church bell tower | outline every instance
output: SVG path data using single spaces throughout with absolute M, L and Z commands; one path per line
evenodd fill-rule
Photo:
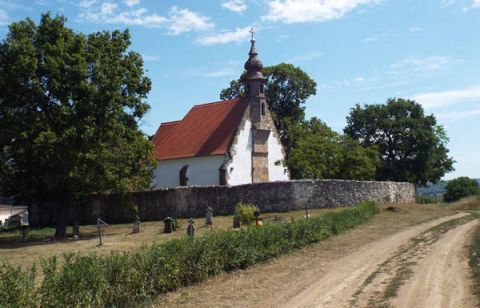
M 269 117 L 271 118 L 265 95 L 265 83 L 266 79 L 261 72 L 263 65 L 258 56 L 255 45 L 254 33 L 251 29 L 252 36 L 251 41 L 251 47 L 249 53 L 249 58 L 244 66 L 246 72 L 241 79 L 245 89 L 245 99 L 247 100 L 250 112 L 250 118 L 252 125 L 252 183 L 269 182 L 268 157 L 268 141 L 271 131 Z

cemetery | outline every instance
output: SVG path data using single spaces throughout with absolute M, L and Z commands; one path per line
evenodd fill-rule
M 259 211 L 255 213 L 256 223 L 252 226 L 234 230 L 230 227 L 216 231 L 208 230 L 215 226 L 217 219 L 207 212 L 205 223 L 212 221 L 211 226 L 205 228 L 203 236 L 197 236 L 201 229 L 192 226 L 192 221 L 184 225 L 182 234 L 176 238 L 139 246 L 127 251 L 117 252 L 113 251 L 108 254 L 67 252 L 63 246 L 63 259 L 55 255 L 40 262 L 41 271 L 37 271 L 35 267 L 15 267 L 6 263 L 0 265 L 0 273 L 4 287 L 13 288 L 7 293 L 9 297 L 0 299 L 0 305 L 11 303 L 22 303 L 28 306 L 34 304 L 49 305 L 122 305 L 146 300 L 153 295 L 202 281 L 221 272 L 245 268 L 257 263 L 266 261 L 280 255 L 343 232 L 368 220 L 380 210 L 373 202 L 365 202 L 354 207 L 336 210 L 306 213 L 297 213 L 288 220 L 274 216 L 271 223 L 259 223 Z M 163 231 L 172 231 L 164 221 Z M 108 236 L 105 232 L 103 236 L 104 246 L 108 241 Z M 227 217 L 227 221 L 232 225 L 233 217 Z M 158 235 L 160 224 L 156 224 Z M 174 232 L 180 233 L 180 228 Z
M 98 231 L 95 224 L 83 225 L 79 226 L 79 239 L 75 240 L 74 226 L 70 226 L 67 230 L 68 238 L 59 242 L 53 238 L 54 228 L 50 227 L 31 227 L 24 241 L 19 230 L 0 232 L 0 259 L 8 261 L 11 265 L 26 267 L 30 266 L 33 262 L 39 262 L 39 258 L 55 256 L 60 257 L 65 253 L 73 253 L 88 254 L 92 252 L 103 254 L 108 254 L 112 251 L 121 251 L 130 250 L 153 242 L 160 243 L 173 239 L 181 238 L 187 235 L 188 219 L 177 219 L 178 224 L 177 230 L 171 233 L 164 233 L 164 220 L 140 222 L 139 233 L 133 232 L 137 220 L 123 224 L 110 224 L 104 230 L 103 245 L 99 245 Z M 234 226 L 235 215 L 226 215 L 217 216 L 213 212 L 212 225 L 207 226 L 207 212 L 204 218 L 194 218 L 195 233 L 197 237 L 213 231 L 226 230 L 232 230 Z M 305 210 L 286 212 L 261 213 L 261 217 L 267 222 L 272 222 L 276 219 L 285 222 L 289 222 L 305 218 Z M 338 211 L 340 209 L 309 209 L 309 217 L 316 217 L 326 213 Z M 103 219 L 108 222 L 108 216 Z

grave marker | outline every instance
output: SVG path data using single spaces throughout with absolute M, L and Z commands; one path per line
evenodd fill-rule
M 187 236 L 191 237 L 193 238 L 195 234 L 196 229 L 195 224 L 192 218 L 191 217 L 188 221 L 187 232 Z
M 213 210 L 210 206 L 208 207 L 207 208 L 205 218 L 205 224 L 207 225 L 211 225 L 209 226 L 213 225 Z

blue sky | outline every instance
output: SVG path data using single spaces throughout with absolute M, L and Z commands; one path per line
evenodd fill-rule
M 282 62 L 291 63 L 304 69 L 318 84 L 317 95 L 309 99 L 306 109 L 308 116 L 317 116 L 337 131 L 341 131 L 345 124 L 345 118 L 356 103 L 383 103 L 390 97 L 413 98 L 423 105 L 427 113 L 435 114 L 440 124 L 444 125 L 450 139 L 449 148 L 456 161 L 456 171 L 447 175 L 447 179 L 459 176 L 480 177 L 480 144 L 478 134 L 480 130 L 480 0 L 219 0 L 172 1 L 166 0 L 0 0 L 0 34 L 3 39 L 8 30 L 8 24 L 29 17 L 38 22 L 41 13 L 48 11 L 65 15 L 71 28 L 86 33 L 97 31 L 129 28 L 132 35 L 132 49 L 143 55 L 148 75 L 154 84 L 148 99 L 152 109 L 142 123 L 142 130 L 153 135 L 160 122 L 181 119 L 193 105 L 218 100 L 219 91 L 241 74 L 248 52 L 250 27 L 255 27 L 258 50 L 265 65 L 274 65 Z

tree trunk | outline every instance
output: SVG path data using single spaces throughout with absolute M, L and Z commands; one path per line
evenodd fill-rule
M 57 213 L 56 224 L 55 237 L 61 239 L 66 237 L 67 235 L 66 231 L 67 227 L 68 213 L 68 203 L 60 202 L 57 207 Z

